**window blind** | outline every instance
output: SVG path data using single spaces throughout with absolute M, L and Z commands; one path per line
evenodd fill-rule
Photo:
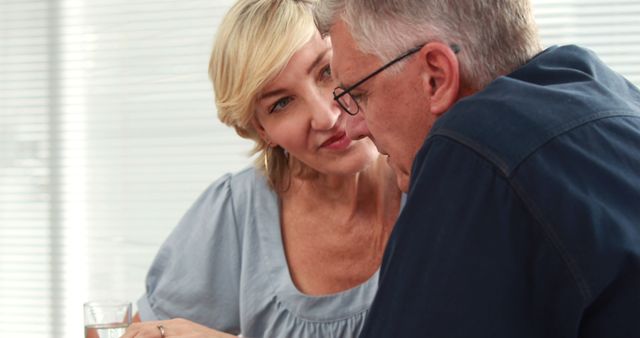
M 536 17 L 543 42 L 546 46 L 557 44 L 576 44 L 592 49 L 611 67 L 618 72 L 624 75 L 637 86 L 640 85 L 640 60 L 637 56 L 640 51 L 640 21 L 638 17 L 640 13 L 640 2 L 636 0 L 616 0 L 612 1 L 580 0 L 532 0 Z
M 9 3 L 2 1 L 0 5 L 0 336 L 35 337 L 46 337 L 52 326 L 53 308 L 56 298 L 53 261 L 55 255 L 52 249 L 54 234 L 48 187 L 50 183 L 50 158 L 48 148 L 51 136 L 48 129 L 50 92 L 50 48 L 47 32 L 50 18 L 47 1 L 34 1 L 26 3 Z
M 213 36 L 221 18 L 233 0 L 139 0 L 0 0 L 0 337 L 27 338 L 82 337 L 82 302 L 92 299 L 125 299 L 134 302 L 144 290 L 144 275 L 158 247 L 195 198 L 218 176 L 248 165 L 251 144 L 217 121 L 210 83 L 206 71 Z M 533 0 L 544 45 L 575 43 L 594 49 L 612 67 L 638 85 L 640 81 L 640 21 L 640 3 L 636 0 L 595 1 Z
M 218 122 L 207 72 L 208 59 L 216 26 L 232 1 L 128 1 L 120 0 L 96 1 L 1 0 L 0 5 L 0 137 L 1 145 L 0 178 L 0 337 L 79 337 L 83 335 L 82 302 L 92 299 L 122 299 L 134 301 L 143 293 L 145 273 L 158 247 L 189 206 L 209 183 L 226 172 L 237 170 L 249 164 L 250 143 L 237 137 L 234 131 Z

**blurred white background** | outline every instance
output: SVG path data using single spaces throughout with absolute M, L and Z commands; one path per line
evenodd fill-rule
M 82 337 L 82 302 L 92 299 L 124 299 L 135 302 L 144 290 L 144 275 L 158 247 L 194 199 L 219 175 L 248 166 L 250 144 L 218 121 L 206 69 L 215 28 L 233 0 L 0 0 L 0 337 L 25 338 L 57 338 Z M 612 67 L 638 85 L 640 81 L 640 0 L 533 0 L 545 45 L 575 43 L 592 48 Z

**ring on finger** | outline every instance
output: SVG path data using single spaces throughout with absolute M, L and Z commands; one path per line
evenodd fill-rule
M 165 338 L 165 330 L 163 325 L 157 325 L 157 327 L 160 332 L 161 338 Z

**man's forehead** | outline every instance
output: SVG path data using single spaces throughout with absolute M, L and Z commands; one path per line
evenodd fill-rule
M 333 51 L 332 62 L 332 72 L 337 80 L 343 82 L 356 80 L 352 77 L 357 77 L 359 73 L 359 69 L 367 66 L 371 61 L 371 55 L 366 55 L 358 49 L 348 30 L 347 24 L 339 20 L 330 31 Z

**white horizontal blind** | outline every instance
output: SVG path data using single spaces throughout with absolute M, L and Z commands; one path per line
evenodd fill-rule
M 46 32 L 50 19 L 46 0 L 37 0 L 25 3 L 0 1 L 0 337 L 46 337 L 52 325 L 51 319 L 54 312 L 57 284 L 53 276 L 56 270 L 53 264 L 55 232 L 52 228 L 52 217 L 49 194 L 51 158 L 49 154 L 50 135 L 48 127 L 49 115 L 51 70 L 50 47 Z
M 227 4 L 220 1 L 161 1 L 95 0 L 91 1 L 64 1 L 61 11 L 60 56 L 62 99 L 60 129 L 63 136 L 60 160 L 69 180 L 61 185 L 65 237 L 71 239 L 67 248 L 78 247 L 69 251 L 65 266 L 80 266 L 77 275 L 66 274 L 68 291 L 76 280 L 84 280 L 76 286 L 86 288 L 85 298 L 68 299 L 64 314 L 71 314 L 84 299 L 113 298 L 135 300 L 143 292 L 144 276 L 159 244 L 192 202 L 208 183 L 223 173 L 247 165 L 248 145 L 216 120 L 211 88 L 206 72 L 213 34 Z M 85 250 L 87 256 L 76 256 L 73 252 Z M 79 323 L 80 311 L 76 317 L 65 321 Z M 66 328 L 65 332 L 73 332 L 79 325 Z
M 595 0 L 532 0 L 541 36 L 545 45 L 561 44 L 577 44 L 594 50 L 600 57 L 605 62 L 616 71 L 624 75 L 638 87 L 640 83 L 640 30 L 640 0 L 613 0 L 609 1 Z
M 82 336 L 81 303 L 88 299 L 113 298 L 135 301 L 143 291 L 144 275 L 160 243 L 205 186 L 224 172 L 236 170 L 250 163 L 246 156 L 251 144 L 238 138 L 232 130 L 217 122 L 206 66 L 215 29 L 232 0 L 83 0 L 0 0 L 0 337 L 28 338 L 66 338 Z M 640 19 L 640 0 L 595 1 L 533 0 L 545 45 L 575 43 L 594 49 L 610 65 L 636 83 L 640 83 Z
M 207 72 L 208 58 L 216 26 L 231 2 L 218 0 L 158 1 L 93 0 L 89 1 L 0 0 L 0 129 L 1 133 L 0 192 L 0 337 L 82 337 L 82 302 L 91 299 L 125 299 L 134 301 L 144 292 L 144 276 L 159 245 L 193 201 L 209 183 L 224 173 L 237 170 L 249 164 L 250 143 L 237 137 L 234 131 L 218 122 Z

